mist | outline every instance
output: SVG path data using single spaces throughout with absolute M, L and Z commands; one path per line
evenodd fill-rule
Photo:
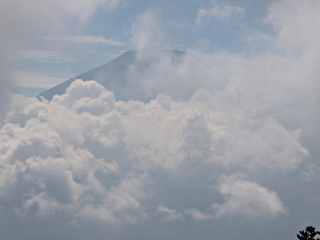
M 137 49 L 137 65 L 130 65 L 126 82 L 118 88 L 106 89 L 97 79 L 87 80 L 76 79 L 66 90 L 65 94 L 55 95 L 51 101 L 14 94 L 6 95 L 11 86 L 8 67 L 1 74 L 1 98 L 3 121 L 0 131 L 0 207 L 1 230 L 6 238 L 43 239 L 104 239 L 162 239 L 166 238 L 201 239 L 276 239 L 294 237 L 298 230 L 320 221 L 317 213 L 319 194 L 319 119 L 320 115 L 319 96 L 319 36 L 318 25 L 320 5 L 316 2 L 280 1 L 270 4 L 265 21 L 273 27 L 274 34 L 263 37 L 256 32 L 247 38 L 256 48 L 250 55 L 226 54 L 221 61 L 221 53 L 209 54 L 189 48 L 178 63 L 163 51 L 145 47 L 166 34 L 154 31 L 154 27 L 161 29 L 161 20 L 155 11 L 149 10 L 137 18 L 133 25 L 131 41 Z M 242 13 L 242 9 L 220 4 L 218 9 L 226 8 L 237 14 Z M 215 11 L 203 11 L 200 19 L 213 17 Z M 141 72 L 140 63 L 149 62 L 147 70 Z M 10 53 L 6 53 L 1 61 L 9 63 Z M 142 19 L 151 19 L 148 24 Z M 91 15 L 86 13 L 84 19 Z

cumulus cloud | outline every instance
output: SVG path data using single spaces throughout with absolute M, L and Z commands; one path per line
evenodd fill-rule
M 216 212 L 217 218 L 225 215 L 243 214 L 253 217 L 261 217 L 261 215 L 274 216 L 286 213 L 286 210 L 282 202 L 274 191 L 271 191 L 263 187 L 256 183 L 245 180 L 240 180 L 234 179 L 234 176 L 229 178 L 223 178 L 223 179 L 218 187 L 219 192 L 223 195 L 226 201 L 225 203 L 221 205 L 216 203 L 212 205 Z
M 147 217 L 145 210 L 141 203 L 145 199 L 148 197 L 148 193 L 146 189 L 150 182 L 147 175 L 139 175 L 141 176 L 130 177 L 122 179 L 117 186 L 112 186 L 108 192 L 105 191 L 102 186 L 98 187 L 102 189 L 98 192 L 105 195 L 102 200 L 100 205 L 97 206 L 96 203 L 86 204 L 83 209 L 79 213 L 81 217 L 102 221 L 113 224 L 127 222 L 134 223 L 143 219 Z M 94 178 L 93 180 L 99 185 L 100 185 L 98 180 Z M 90 191 L 95 188 L 89 186 L 88 190 Z
M 115 224 L 127 222 L 138 222 L 150 217 L 153 195 L 152 186 L 161 180 L 152 175 L 153 171 L 165 173 L 178 181 L 189 181 L 201 173 L 206 178 L 211 177 L 205 170 L 218 168 L 240 172 L 251 172 L 261 168 L 267 171 L 293 171 L 309 153 L 299 144 L 300 130 L 287 129 L 272 117 L 263 115 L 239 114 L 239 108 L 222 109 L 217 106 L 219 99 L 215 99 L 215 95 L 205 90 L 196 91 L 191 99 L 183 101 L 176 101 L 163 94 L 147 103 L 136 101 L 116 101 L 113 93 L 94 81 L 75 80 L 67 90 L 65 95 L 56 95 L 51 102 L 16 96 L 11 111 L 7 114 L 6 123 L 0 130 L 1 164 L 0 204 L 5 207 L 27 216 L 51 216 L 63 211 L 75 219 L 89 218 Z M 284 208 L 276 193 L 261 186 L 255 182 L 227 179 L 219 185 L 219 191 L 226 199 L 226 203 L 222 205 L 212 202 L 218 216 L 245 210 L 252 216 L 270 211 L 272 216 L 285 212 Z M 178 212 L 164 206 L 160 201 L 155 212 L 164 214 L 166 220 L 182 219 L 184 213 L 199 221 L 211 218 L 210 214 L 197 211 L 195 205 Z M 196 164 L 197 174 L 186 177 L 184 171 L 193 169 Z M 204 188 L 211 183 L 207 182 Z
M 118 163 L 111 159 L 103 159 L 96 157 L 88 150 L 80 147 L 84 142 L 83 136 L 76 134 L 75 138 L 66 136 L 73 131 L 82 130 L 79 126 L 71 129 L 63 135 L 59 135 L 63 129 L 53 130 L 48 122 L 44 123 L 45 115 L 38 119 L 32 118 L 28 119 L 23 128 L 18 124 L 6 124 L 1 130 L 2 141 L 1 160 L 2 165 L 1 174 L 1 203 L 3 207 L 11 208 L 21 215 L 47 217 L 63 212 L 80 218 L 84 217 L 96 219 L 110 223 L 127 222 L 133 222 L 140 218 L 144 218 L 145 214 L 140 202 L 148 198 L 149 194 L 148 186 L 150 182 L 148 175 L 144 174 L 124 177 L 117 181 Z M 39 115 L 51 113 L 41 111 L 41 106 L 37 106 Z M 114 175 L 114 179 L 107 180 L 109 174 Z M 106 147 L 106 138 L 100 142 Z M 17 141 L 12 142 L 13 138 Z
M 143 100 L 117 100 L 117 95 L 96 82 L 75 80 L 64 95 L 54 97 L 52 101 L 41 100 L 15 95 L 0 132 L 0 210 L 9 216 L 23 218 L 35 232 L 42 229 L 32 221 L 40 221 L 50 225 L 50 219 L 62 219 L 69 224 L 80 224 L 79 230 L 88 226 L 83 222 L 105 227 L 112 226 L 113 231 L 132 233 L 146 226 L 199 230 L 198 225 L 205 223 L 217 232 L 221 229 L 227 230 L 237 225 L 260 226 L 257 219 L 270 229 L 284 219 L 292 221 L 293 225 L 302 224 L 311 218 L 316 221 L 319 217 L 313 213 L 318 205 L 319 192 L 313 190 L 320 184 L 316 171 L 319 167 L 318 158 L 319 109 L 318 104 L 318 44 L 307 45 L 307 38 L 300 37 L 295 41 L 292 33 L 290 20 L 280 23 L 276 21 L 284 11 L 286 17 L 294 19 L 282 6 L 282 2 L 271 5 L 268 21 L 277 29 L 277 33 L 259 56 L 237 60 L 236 66 L 222 75 L 209 74 L 186 60 L 180 65 L 168 58 L 144 52 L 137 57 L 145 62 L 151 57 L 156 58 L 157 66 L 138 83 L 145 93 L 152 92 Z M 295 1 L 293 13 L 305 14 L 311 5 L 305 3 L 302 7 Z M 285 44 L 290 35 L 293 46 L 300 45 L 299 49 L 289 46 L 282 53 L 278 47 Z M 171 76 L 162 70 L 177 67 L 179 71 Z M 303 31 L 311 36 L 315 29 L 313 25 Z M 137 76 L 138 68 L 131 67 L 132 80 Z M 223 79 L 223 85 L 211 83 L 217 79 Z M 196 69 L 194 76 L 185 70 Z M 124 91 L 133 91 L 130 85 Z M 239 237 L 235 230 L 232 237 Z M 248 222 L 242 223 L 244 215 Z M 270 239 L 264 235 L 260 239 Z

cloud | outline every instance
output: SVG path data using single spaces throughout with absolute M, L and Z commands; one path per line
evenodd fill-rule
M 126 228 L 129 224 L 142 225 L 146 223 L 191 225 L 203 221 L 222 228 L 225 215 L 231 219 L 227 226 L 238 223 L 236 218 L 246 216 L 250 219 L 263 219 L 269 224 L 268 219 L 277 223 L 287 216 L 297 219 L 305 217 L 297 210 L 301 203 L 308 210 L 317 205 L 311 201 L 319 196 L 316 192 L 307 192 L 308 184 L 318 184 L 318 179 L 309 166 L 319 166 L 316 162 L 318 151 L 312 147 L 317 138 L 317 125 L 311 116 L 318 116 L 319 112 L 313 103 L 316 97 L 317 64 L 310 64 L 310 59 L 317 59 L 306 44 L 299 55 L 294 50 L 280 54 L 271 44 L 261 56 L 249 58 L 236 57 L 228 72 L 220 71 L 216 65 L 209 70 L 198 65 L 194 66 L 189 56 L 182 57 L 180 65 L 156 51 L 141 51 L 138 58 L 143 63 L 152 58 L 156 64 L 150 64 L 151 71 L 138 80 L 138 69 L 131 65 L 130 75 L 141 91 L 132 91 L 131 86 L 123 86 L 123 91 L 140 96 L 147 96 L 145 101 L 134 100 L 118 101 L 116 93 L 108 91 L 95 81 L 75 81 L 63 96 L 55 96 L 51 102 L 16 95 L 0 133 L 1 170 L 0 175 L 0 202 L 1 208 L 32 220 L 41 218 L 44 222 L 61 217 L 67 222 L 77 222 L 82 226 L 85 221 L 112 226 L 117 225 Z M 280 35 L 269 41 L 279 42 L 284 41 Z M 218 54 L 214 59 L 215 63 L 222 57 Z M 226 59 L 234 59 L 232 55 Z
M 45 73 L 39 72 L 33 72 L 19 71 L 15 71 L 13 72 L 13 76 L 15 83 L 15 87 L 28 88 L 50 88 L 55 86 L 63 82 L 72 77 L 72 75 L 61 75 L 63 76 L 55 75 L 45 75 Z
M 228 215 L 241 214 L 246 215 L 251 217 L 272 216 L 276 216 L 279 214 L 285 214 L 286 210 L 282 202 L 279 198 L 276 193 L 265 188 L 256 183 L 244 180 L 235 179 L 233 177 L 229 178 L 223 178 L 223 179 L 218 188 L 219 192 L 223 195 L 226 201 L 225 203 L 221 205 L 216 203 L 212 205 L 216 213 L 217 217 Z
M 164 37 L 164 33 L 162 24 L 161 19 L 159 16 L 159 13 L 152 9 L 150 9 L 144 13 L 140 16 L 138 16 L 134 24 L 132 25 L 131 32 L 132 33 L 131 42 L 133 46 L 139 49 L 152 46 L 153 47 L 161 46 L 161 42 Z
M 196 209 L 187 209 L 186 211 L 185 209 L 185 214 L 187 214 L 193 217 L 195 220 L 200 221 L 212 219 L 212 216 L 208 214 L 202 212 Z
M 115 39 L 106 39 L 105 37 L 99 36 L 67 36 L 63 37 L 43 37 L 43 39 L 53 41 L 67 41 L 81 43 L 99 44 L 103 44 L 111 46 L 126 46 L 126 43 L 114 40 Z
M 289 1 L 283 0 L 284 1 L 275 2 L 269 5 L 269 13 L 265 21 L 273 26 L 277 32 L 277 41 L 275 41 L 279 48 L 282 48 L 282 50 L 288 49 L 288 46 L 292 51 L 294 47 L 299 49 L 296 50 L 301 50 L 301 48 L 312 48 L 317 47 L 316 45 L 320 37 L 320 34 L 316 30 L 318 27 L 319 17 L 317 12 L 320 6 L 318 1 L 313 1 L 303 2 L 302 4 L 298 1 L 294 1 L 290 2 L 291 6 L 290 8 L 288 7 Z
M 165 221 L 182 220 L 183 218 L 182 214 L 181 213 L 176 211 L 177 210 L 173 210 L 161 205 L 159 205 L 157 209 L 157 213 L 165 215 Z
M 105 185 L 103 178 L 110 174 L 117 173 L 117 163 L 111 160 L 96 158 L 90 151 L 75 147 L 67 143 L 81 143 L 81 140 L 58 134 L 61 129 L 53 130 L 48 122 L 44 123 L 37 119 L 32 118 L 26 121 L 22 129 L 18 124 L 6 124 L 1 130 L 2 153 L 1 158 L 2 165 L 0 186 L 1 204 L 14 210 L 21 215 L 47 217 L 63 212 L 81 218 L 90 218 L 112 223 L 133 222 L 146 216 L 140 202 L 148 198 L 148 186 L 150 182 L 148 175 L 144 174 L 124 177 L 119 180 L 114 179 L 115 183 Z M 43 104 L 39 104 L 36 108 L 44 114 Z M 79 130 L 79 126 L 71 129 L 70 131 Z M 105 147 L 105 138 L 101 142 Z M 25 183 L 24 190 L 19 189 Z
M 29 59 L 35 60 L 39 62 L 58 62 L 62 60 L 67 61 L 76 61 L 70 57 L 72 56 L 67 55 L 67 54 L 56 51 L 52 51 L 36 50 L 30 50 L 24 49 L 26 50 L 20 50 L 16 52 L 16 57 L 20 58 Z
M 0 174 L 0 203 L 3 208 L 30 219 L 47 219 L 67 216 L 63 221 L 82 223 L 88 221 L 111 225 L 143 224 L 147 221 L 156 221 L 154 213 L 164 217 L 165 222 L 188 222 L 186 216 L 192 216 L 191 221 L 218 221 L 224 216 L 247 215 L 254 218 L 266 216 L 276 219 L 281 215 L 285 215 L 287 203 L 296 194 L 296 190 L 281 192 L 277 186 L 283 175 L 293 179 L 301 173 L 301 165 L 308 163 L 308 159 L 313 156 L 302 142 L 304 127 L 298 124 L 295 128 L 279 117 L 282 113 L 276 109 L 294 110 L 295 106 L 283 101 L 287 98 L 294 99 L 301 94 L 297 88 L 283 96 L 283 90 L 292 85 L 290 81 L 276 81 L 283 72 L 277 68 L 267 80 L 257 81 L 264 69 L 269 67 L 269 57 L 240 61 L 241 67 L 229 72 L 228 82 L 215 89 L 207 71 L 196 71 L 197 75 L 202 77 L 196 84 L 191 86 L 193 75 L 189 74 L 179 78 L 172 77 L 168 83 L 163 69 L 177 67 L 183 74 L 188 69 L 197 69 L 198 66 L 191 66 L 187 56 L 183 58 L 180 66 L 158 53 L 149 55 L 143 50 L 137 59 L 146 60 L 151 57 L 157 59 L 155 79 L 164 81 L 145 82 L 147 77 L 139 80 L 147 92 L 156 88 L 159 94 L 144 102 L 137 100 L 117 101 L 115 94 L 94 81 L 75 80 L 64 95 L 54 97 L 51 102 L 15 95 L 12 107 L 6 117 L 6 123 L 0 130 L 1 169 Z M 168 90 L 165 85 L 181 83 L 183 78 L 186 88 Z M 211 212 L 203 212 L 197 209 L 210 209 L 212 205 L 218 219 Z M 284 59 L 275 57 L 275 66 Z M 132 78 L 136 76 L 137 69 L 131 69 Z M 199 193 L 204 197 L 195 200 Z M 185 221 L 170 221 L 175 219 L 185 219 Z M 245 178 L 237 178 L 240 173 Z M 263 96 L 268 96 L 267 102 Z
M 15 95 L 0 132 L 0 201 L 3 224 L 14 223 L 15 228 L 4 229 L 6 233 L 15 234 L 18 227 L 28 226 L 26 239 L 41 239 L 61 232 L 73 238 L 86 237 L 93 228 L 99 232 L 90 239 L 97 239 L 107 234 L 115 239 L 128 235 L 132 239 L 149 239 L 151 231 L 154 238 L 163 239 L 164 232 L 192 239 L 201 236 L 205 239 L 237 238 L 255 239 L 258 233 L 260 239 L 268 239 L 291 234 L 296 225 L 302 225 L 309 221 L 318 222 L 317 206 L 319 178 L 317 174 L 319 154 L 318 143 L 319 134 L 318 81 L 318 46 L 303 36 L 294 36 L 290 20 L 278 23 L 274 20 L 280 18 L 282 13 L 295 24 L 299 22 L 312 24 L 303 32 L 311 37 L 317 24 L 301 17 L 295 22 L 294 15 L 305 16 L 311 5 L 294 2 L 292 14 L 283 7 L 289 2 L 282 2 L 271 5 L 268 19 L 278 31 L 268 40 L 268 44 L 257 57 L 237 57 L 226 72 L 214 65 L 210 72 L 199 66 L 193 66 L 186 56 L 180 65 L 158 53 L 142 52 L 138 58 L 146 62 L 150 57 L 156 59 L 156 63 L 144 77 L 133 82 L 141 92 L 133 91 L 131 85 L 124 85 L 122 89 L 138 97 L 147 96 L 144 100 L 117 100 L 117 93 L 109 91 L 95 81 L 75 81 L 68 89 L 65 95 L 55 96 L 51 102 Z M 139 68 L 132 67 L 130 73 L 133 80 L 137 79 Z M 292 228 L 283 231 L 283 222 L 289 222 Z M 266 234 L 251 229 L 273 229 Z M 179 69 L 171 75 L 166 73 L 165 69 L 172 71 L 175 66 Z M 279 51 L 289 38 L 290 42 L 283 51 Z M 51 223 L 63 223 L 64 228 L 59 228 Z M 212 60 L 217 63 L 222 54 L 218 55 Z M 231 54 L 226 59 L 234 59 Z
M 36 38 L 43 35 L 64 34 L 68 31 L 69 16 L 75 16 L 83 22 L 93 15 L 99 6 L 104 6 L 109 9 L 114 9 L 124 2 L 118 0 L 76 1 L 71 0 L 63 1 L 58 1 L 48 0 L 44 1 L 32 0 L 27 2 L 15 0 L 11 1 L 2 1 L 0 13 L 1 19 L 0 30 L 2 33 L 0 37 L 0 52 L 1 57 L 0 62 L 1 67 L 0 84 L 1 84 L 0 91 L 0 123 L 8 108 L 11 96 L 10 92 L 14 85 L 14 79 L 11 72 L 13 57 L 18 46 L 25 38 Z M 60 53 L 52 52 L 35 52 L 25 51 L 21 53 L 25 57 L 28 55 L 39 60 L 53 60 L 62 57 Z M 105 39 L 104 42 L 112 45 L 119 44 L 110 39 Z M 85 40 L 94 42 L 94 39 Z
M 108 9 L 114 9 L 125 3 L 125 1 L 121 0 L 84 0 L 80 1 L 72 0 L 68 0 L 64 1 L 59 1 L 59 7 L 61 11 L 69 15 L 73 15 L 77 16 L 80 20 L 81 21 L 85 21 L 89 19 L 96 12 L 99 7 L 104 7 Z
M 105 195 L 100 206 L 97 207 L 95 204 L 91 204 L 84 207 L 80 212 L 81 217 L 87 218 L 95 220 L 97 219 L 105 222 L 114 224 L 119 223 L 127 222 L 134 223 L 138 221 L 147 217 L 147 216 L 140 201 L 148 197 L 148 193 L 145 189 L 150 182 L 148 175 L 139 175 L 141 176 L 126 178 L 121 180 L 118 186 L 112 186 L 107 194 L 105 190 L 101 184 L 94 178 L 95 183 L 100 185 L 100 194 Z M 90 185 L 88 191 L 94 190 Z
M 220 3 L 215 0 L 211 0 L 211 8 L 207 9 L 201 9 L 198 11 L 197 22 L 200 23 L 204 21 L 204 20 L 212 17 L 216 18 L 220 20 L 228 20 L 232 17 L 235 16 L 240 15 L 243 13 L 244 9 L 238 6 L 232 5 L 227 4 L 229 3 Z
M 114 95 L 96 82 L 75 80 L 64 95 L 54 97 L 51 102 L 40 102 L 34 98 L 27 98 L 17 95 L 14 100 L 13 105 L 0 132 L 1 160 L 2 166 L 0 174 L 0 203 L 6 208 L 13 209 L 21 215 L 47 217 L 63 212 L 75 219 L 88 218 L 114 224 L 142 221 L 150 216 L 153 192 L 152 186 L 161 180 L 150 173 L 154 171 L 164 173 L 179 181 L 188 181 L 199 175 L 206 179 L 210 177 L 205 170 L 210 169 L 221 168 L 225 171 L 248 173 L 248 177 L 259 168 L 269 172 L 286 171 L 292 172 L 307 155 L 307 151 L 299 143 L 299 130 L 294 131 L 287 129 L 272 117 L 262 116 L 239 115 L 239 108 L 225 109 L 218 108 L 219 98 L 215 100 L 215 95 L 205 90 L 197 90 L 191 99 L 183 101 L 175 101 L 163 93 L 147 103 L 136 101 L 116 101 Z M 235 180 L 227 177 L 218 187 L 220 192 L 226 199 L 224 206 L 211 202 L 219 216 L 230 213 L 236 213 L 244 209 L 253 216 L 270 211 L 272 217 L 285 212 L 284 207 L 274 191 L 269 190 L 252 181 Z M 180 213 L 165 207 L 160 201 L 155 211 L 165 215 L 167 220 L 182 219 L 182 213 L 190 215 L 197 221 L 211 218 L 209 214 L 198 211 L 195 206 L 187 207 Z M 184 175 L 193 168 L 194 175 Z M 211 184 L 206 180 L 205 188 Z
M 1 65 L 0 74 L 0 121 L 1 123 L 10 103 L 11 95 L 10 93 L 14 84 L 14 80 L 12 76 L 11 70 L 14 52 L 16 47 L 20 40 L 26 37 L 30 37 L 35 32 L 43 31 L 48 24 L 52 26 L 46 30 L 50 32 L 60 31 L 62 25 L 59 19 L 55 14 L 54 8 L 50 1 L 46 3 L 43 1 L 30 1 L 26 3 L 19 1 L 3 1 L 1 5 L 0 14 L 1 18 L 0 21 L 0 29 L 1 33 L 0 40 L 0 67 Z M 42 11 L 38 11 L 34 6 L 37 5 Z M 40 17 L 42 21 L 38 21 Z M 15 17 L 19 15 L 19 18 Z

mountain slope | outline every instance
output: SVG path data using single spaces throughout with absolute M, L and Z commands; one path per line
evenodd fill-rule
M 140 100 L 146 102 L 153 98 L 160 93 L 165 93 L 177 98 L 187 98 L 191 96 L 194 90 L 203 85 L 204 74 L 208 73 L 209 68 L 203 62 L 191 55 L 185 52 L 176 50 L 165 50 L 161 51 L 152 49 L 138 51 L 132 50 L 125 53 L 105 64 L 68 80 L 48 90 L 43 92 L 36 97 L 43 97 L 48 100 L 52 100 L 53 96 L 64 94 L 73 81 L 77 79 L 82 79 L 83 81 L 94 80 L 103 85 L 108 90 L 113 92 L 118 100 Z

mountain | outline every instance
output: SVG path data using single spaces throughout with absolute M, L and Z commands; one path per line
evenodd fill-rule
M 103 65 L 81 74 L 39 94 L 38 98 L 43 97 L 48 100 L 52 100 L 54 95 L 60 95 L 64 94 L 73 81 L 77 79 L 82 79 L 83 81 L 94 80 L 103 85 L 108 90 L 114 92 L 115 96 L 117 100 L 138 100 L 146 102 L 153 98 L 160 93 L 166 93 L 178 99 L 184 99 L 190 97 L 194 91 L 202 81 L 204 75 L 209 69 L 209 67 L 191 54 L 182 51 L 174 50 L 162 50 L 146 49 L 138 51 L 133 50 L 126 52 L 113 60 Z M 200 78 L 199 74 L 203 75 Z

